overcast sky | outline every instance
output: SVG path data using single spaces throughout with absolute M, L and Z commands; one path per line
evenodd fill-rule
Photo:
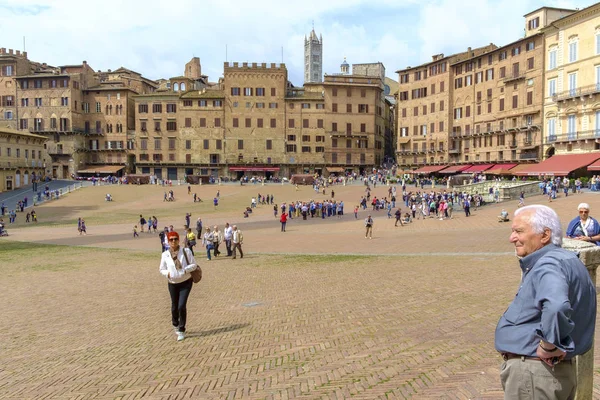
M 433 54 L 458 52 L 492 43 L 504 45 L 524 35 L 524 14 L 543 6 L 571 8 L 584 8 L 594 3 L 582 0 L 433 0 L 429 1 L 403 0 L 306 0 L 302 1 L 260 0 L 251 1 L 231 0 L 146 0 L 142 1 L 120 0 L 86 1 L 76 0 L 0 0 L 0 47 L 23 50 L 23 36 L 26 36 L 26 49 L 30 59 L 56 66 L 81 63 L 84 59 L 96 70 L 116 69 L 122 66 L 136 71 L 151 79 L 166 78 L 183 74 L 184 64 L 194 56 L 200 57 L 203 72 L 214 82 L 223 74 L 223 61 L 254 62 L 282 62 L 286 63 L 290 79 L 295 86 L 303 84 L 303 57 L 304 37 L 310 33 L 313 25 L 317 34 L 324 37 L 324 73 L 337 73 L 345 56 L 350 64 L 382 61 L 386 68 L 386 75 L 397 80 L 396 70 L 430 61 Z

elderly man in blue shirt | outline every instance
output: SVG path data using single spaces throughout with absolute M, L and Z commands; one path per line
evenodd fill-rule
M 495 333 L 495 349 L 501 353 L 504 360 L 500 375 L 506 399 L 572 399 L 575 393 L 576 382 L 574 357 L 589 351 L 593 343 L 596 313 L 596 291 L 586 268 L 575 253 L 562 249 L 562 233 L 560 221 L 555 211 L 544 205 L 532 205 L 516 209 L 510 239 L 520 260 L 522 279 L 516 296 L 499 321 Z

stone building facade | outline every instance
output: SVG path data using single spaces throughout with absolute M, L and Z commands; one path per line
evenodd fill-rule
M 149 94 L 135 96 L 136 124 L 134 149 L 136 172 L 154 174 L 165 179 L 180 179 L 187 175 L 239 178 L 244 175 L 283 176 L 299 173 L 361 172 L 381 162 L 385 143 L 385 98 L 380 76 L 326 75 L 323 83 L 306 84 L 301 88 L 293 88 L 288 81 L 287 69 L 284 64 L 224 63 L 224 77 L 216 84 L 205 87 L 201 90 L 175 91 L 166 89 Z
M 570 10 L 569 14 L 555 21 L 541 30 L 545 38 L 545 92 L 543 104 L 543 125 L 545 129 L 543 148 L 544 157 L 549 157 L 555 154 L 583 153 L 600 150 L 600 2 L 580 11 Z M 540 9 L 530 18 L 543 18 L 544 14 L 555 10 Z
M 60 67 L 51 73 L 39 73 L 15 77 L 18 87 L 16 100 L 19 107 L 18 116 L 18 128 L 37 134 L 45 135 L 50 139 L 46 144 L 46 172 L 56 178 L 67 178 L 75 174 L 78 168 L 86 163 L 86 147 L 83 92 L 86 88 L 96 83 L 94 72 L 85 61 L 80 65 Z
M 44 144 L 48 138 L 44 136 L 32 134 L 28 132 L 2 127 L 0 127 L 0 192 L 8 191 L 16 189 L 28 184 L 45 175 L 43 158 Z
M 541 134 L 543 85 L 543 35 L 536 34 L 501 47 L 488 51 L 476 56 L 466 57 L 451 64 L 452 85 L 450 103 L 452 107 L 450 111 L 449 151 L 448 162 L 460 164 L 540 161 L 542 138 Z
M 474 58 L 495 49 L 495 45 L 491 44 L 487 46 L 448 56 L 442 54 L 434 55 L 431 62 L 415 67 L 410 67 L 397 71 L 399 78 L 397 102 L 397 163 L 404 168 L 410 168 L 425 165 L 447 163 L 450 155 L 449 148 L 449 138 L 453 128 L 452 121 L 454 78 L 452 71 L 452 65 L 462 60 Z
M 596 4 L 581 11 L 546 7 L 541 8 L 525 15 L 525 37 L 502 47 L 491 45 L 448 57 L 434 56 L 433 61 L 418 67 L 400 70 L 397 115 L 397 147 L 398 163 L 407 169 L 434 164 L 479 164 L 508 162 L 519 163 L 538 162 L 557 153 L 586 152 L 600 149 L 595 137 L 600 130 L 600 108 L 596 97 L 599 92 L 600 70 L 598 63 L 600 52 L 600 5 Z
M 15 80 L 16 76 L 30 75 L 34 66 L 27 56 L 27 52 L 22 52 L 18 50 L 0 48 L 0 127 L 6 128 L 17 129 L 18 125 L 17 115 L 18 107 L 16 99 L 17 97 L 17 86 Z

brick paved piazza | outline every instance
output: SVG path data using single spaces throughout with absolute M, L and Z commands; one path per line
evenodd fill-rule
M 191 204 L 184 187 L 176 187 L 177 203 L 162 203 L 163 188 L 110 187 L 116 202 L 109 204 L 101 200 L 106 187 L 84 189 L 37 209 L 40 226 L 25 226 L 21 220 L 0 243 L 0 273 L 2 316 L 0 323 L 0 398 L 118 399 L 143 398 L 168 399 L 393 399 L 397 398 L 492 399 L 503 398 L 498 376 L 500 361 L 492 346 L 495 323 L 514 295 L 520 275 L 508 238 L 510 225 L 495 222 L 501 206 L 489 205 L 468 218 L 461 215 L 450 221 L 426 220 L 396 229 L 383 211 L 375 214 L 374 240 L 364 239 L 362 213 L 356 221 L 350 210 L 364 189 L 357 185 L 335 188 L 337 199 L 345 199 L 347 215 L 341 220 L 290 221 L 287 232 L 282 234 L 270 206 L 262 206 L 248 219 L 236 218 L 255 193 L 274 193 L 276 202 L 317 197 L 308 187 L 296 192 L 289 186 L 221 186 L 221 209 L 215 211 L 210 203 Z M 171 223 L 181 227 L 187 208 L 209 224 L 237 223 L 244 232 L 246 257 L 235 260 L 220 258 L 207 263 L 197 249 L 206 278 L 194 287 L 188 305 L 188 339 L 177 343 L 170 325 L 170 303 L 166 281 L 158 274 L 159 252 L 157 235 L 142 234 L 141 240 L 131 239 L 131 229 L 139 213 L 158 215 L 160 226 Z M 565 224 L 576 214 L 576 205 L 583 200 L 592 204 L 592 216 L 600 216 L 600 197 L 588 193 L 552 202 Z M 87 218 L 89 236 L 78 237 L 74 223 L 79 215 Z M 217 186 L 195 188 L 204 199 L 212 198 Z M 373 194 L 384 196 L 387 188 L 377 188 Z M 512 212 L 515 202 L 502 205 Z M 534 196 L 528 203 L 544 200 Z M 596 397 L 600 394 L 596 378 Z

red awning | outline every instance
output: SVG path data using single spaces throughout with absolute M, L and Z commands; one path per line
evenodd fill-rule
M 471 167 L 472 165 L 470 164 L 468 165 L 457 165 L 451 166 L 441 171 L 440 172 L 440 173 L 447 174 L 461 172 Z
M 536 165 L 532 165 L 528 168 L 518 172 L 514 175 L 527 176 L 538 176 L 542 175 L 561 176 L 567 176 L 570 172 L 589 165 L 600 158 L 600 152 L 594 153 L 572 154 L 559 155 L 555 155 Z
M 425 174 L 438 172 L 439 170 L 443 169 L 448 165 L 431 165 L 429 166 L 425 166 L 418 169 L 410 172 L 411 173 L 418 173 Z
M 590 171 L 600 171 L 600 160 L 597 160 L 592 164 L 587 167 L 587 170 Z
M 230 167 L 229 170 L 232 171 L 237 171 L 262 172 L 275 172 L 280 170 L 280 168 L 278 167 Z
M 484 164 L 480 165 L 474 165 L 462 171 L 464 173 L 472 173 L 485 171 L 494 166 L 494 164 Z
M 507 171 L 518 165 L 517 163 L 509 163 L 505 164 L 498 164 L 494 165 L 491 169 L 486 170 L 486 174 L 496 174 L 501 171 Z

